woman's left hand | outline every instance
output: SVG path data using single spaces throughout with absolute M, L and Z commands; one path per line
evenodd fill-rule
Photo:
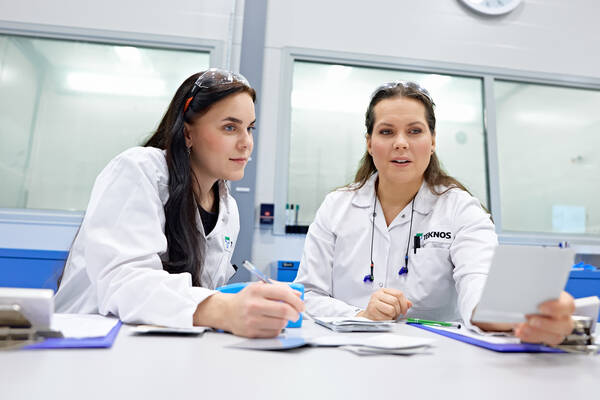
M 573 297 L 568 293 L 563 291 L 558 299 L 545 302 L 541 304 L 539 308 L 540 314 L 527 316 L 527 322 L 519 324 L 514 328 L 515 336 L 519 338 L 524 342 L 537 343 L 542 343 L 550 345 L 558 345 L 572 332 L 574 325 L 571 316 L 575 308 Z

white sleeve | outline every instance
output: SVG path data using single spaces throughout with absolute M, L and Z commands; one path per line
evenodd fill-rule
M 471 196 L 466 200 L 461 196 L 457 205 L 455 219 L 455 237 L 451 245 L 450 254 L 454 267 L 453 275 L 458 295 L 458 306 L 462 319 L 469 326 L 473 311 L 480 299 L 487 277 L 494 250 L 498 243 L 497 236 L 495 232 L 494 225 L 489 216 L 482 208 L 478 200 Z
M 123 154 L 111 162 L 96 180 L 80 234 L 84 234 L 85 260 L 90 281 L 96 283 L 98 307 L 100 313 L 105 315 L 110 313 L 119 317 L 123 322 L 153 324 L 177 327 L 192 327 L 193 316 L 198 304 L 215 292 L 211 290 L 192 286 L 190 273 L 170 274 L 164 270 L 159 255 L 167 251 L 167 241 L 163 231 L 165 218 L 155 171 L 156 167 L 142 164 Z
M 332 297 L 332 277 L 334 253 L 336 242 L 336 236 L 331 226 L 332 203 L 330 194 L 325 200 L 317 212 L 315 219 L 309 228 L 305 242 L 303 254 L 295 282 L 303 284 L 305 288 L 305 304 L 309 313 L 321 317 L 332 317 L 336 316 L 345 317 L 355 316 L 361 309 Z

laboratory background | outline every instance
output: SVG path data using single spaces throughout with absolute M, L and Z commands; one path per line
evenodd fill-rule
M 372 91 L 386 81 L 414 81 L 429 92 L 436 103 L 436 151 L 446 172 L 460 180 L 491 214 L 500 244 L 573 249 L 575 259 L 564 289 L 576 298 L 600 295 L 600 3 L 595 0 L 173 0 L 0 0 L 0 288 L 55 289 L 85 213 L 95 179 L 108 162 L 128 148 L 143 145 L 156 129 L 178 87 L 188 76 L 212 67 L 240 72 L 257 91 L 254 149 L 242 180 L 229 182 L 239 209 L 240 229 L 231 262 L 239 266 L 248 259 L 266 276 L 287 283 L 295 280 L 309 227 L 326 195 L 352 182 L 365 148 L 365 114 Z M 0 353 L 0 398 L 97 398 L 289 398 L 498 398 L 597 398 L 600 365 L 596 346 L 593 354 L 566 354 L 521 344 L 497 348 L 456 340 L 402 323 L 398 332 L 421 340 L 419 350 L 396 349 L 395 355 L 362 348 L 351 351 L 310 347 L 283 352 L 231 349 L 241 338 L 217 332 L 185 332 L 186 336 L 137 336 L 132 327 L 110 318 L 112 325 L 89 346 L 103 349 L 20 350 Z M 287 324 L 284 335 L 324 333 L 306 314 L 296 331 Z M 229 284 L 258 280 L 250 271 L 239 267 Z M 75 340 L 70 347 L 86 347 Z
M 525 0 L 506 15 L 486 15 L 456 0 L 402 1 L 266 1 L 176 1 L 170 2 L 98 1 L 0 1 L 0 253 L 0 258 L 40 259 L 39 276 L 13 277 L 24 285 L 55 287 L 47 278 L 60 269 L 83 216 L 95 177 L 112 157 L 130 147 L 142 144 L 157 125 L 178 83 L 193 73 L 215 66 L 242 72 L 258 91 L 255 148 L 244 179 L 231 185 L 240 209 L 241 230 L 233 262 L 251 259 L 266 272 L 276 277 L 279 261 L 300 261 L 306 231 L 326 193 L 350 182 L 364 151 L 364 115 L 371 90 L 383 81 L 414 80 L 430 91 L 437 105 L 437 144 L 443 167 L 462 182 L 491 211 L 501 243 L 554 245 L 565 241 L 576 249 L 578 261 L 599 265 L 600 241 L 600 162 L 596 151 L 600 146 L 600 60 L 597 21 L 600 9 L 596 1 Z M 233 280 L 248 280 L 243 272 Z M 29 250 L 15 255 L 13 249 Z

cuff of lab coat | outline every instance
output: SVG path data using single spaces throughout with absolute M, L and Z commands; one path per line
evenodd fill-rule
M 480 300 L 484 285 L 485 285 L 484 279 L 482 282 L 476 281 L 471 282 L 471 286 L 470 290 L 469 297 L 464 299 L 461 311 L 461 316 L 465 325 L 469 328 L 472 328 L 471 320 L 475 308 L 478 304 Z
M 193 304 L 193 310 L 189 316 L 189 321 L 185 322 L 185 326 L 181 327 L 193 327 L 193 315 L 196 310 L 197 306 L 209 297 L 218 292 L 218 291 L 205 288 L 201 287 L 189 287 L 189 294 Z
M 354 317 L 361 309 L 353 305 L 348 304 L 340 300 L 325 295 L 321 295 L 313 292 L 307 292 L 305 295 L 305 302 L 308 312 L 318 317 Z
M 214 294 L 218 292 L 217 290 L 213 290 L 201 287 L 191 287 L 190 290 L 190 295 L 196 306 L 201 303 L 209 297 Z

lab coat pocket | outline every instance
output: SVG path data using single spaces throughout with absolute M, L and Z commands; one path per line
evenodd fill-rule
M 407 277 L 407 287 L 408 297 L 413 303 L 414 310 L 429 310 L 446 306 L 448 302 L 453 298 L 454 284 L 452 272 L 452 265 L 448 248 L 436 248 L 432 247 L 418 249 L 416 254 L 409 254 L 409 271 Z
M 234 268 L 231 263 L 232 251 L 227 249 L 222 249 L 219 263 L 218 264 L 217 275 L 214 280 L 217 287 L 227 284 L 229 280 L 236 272 Z

